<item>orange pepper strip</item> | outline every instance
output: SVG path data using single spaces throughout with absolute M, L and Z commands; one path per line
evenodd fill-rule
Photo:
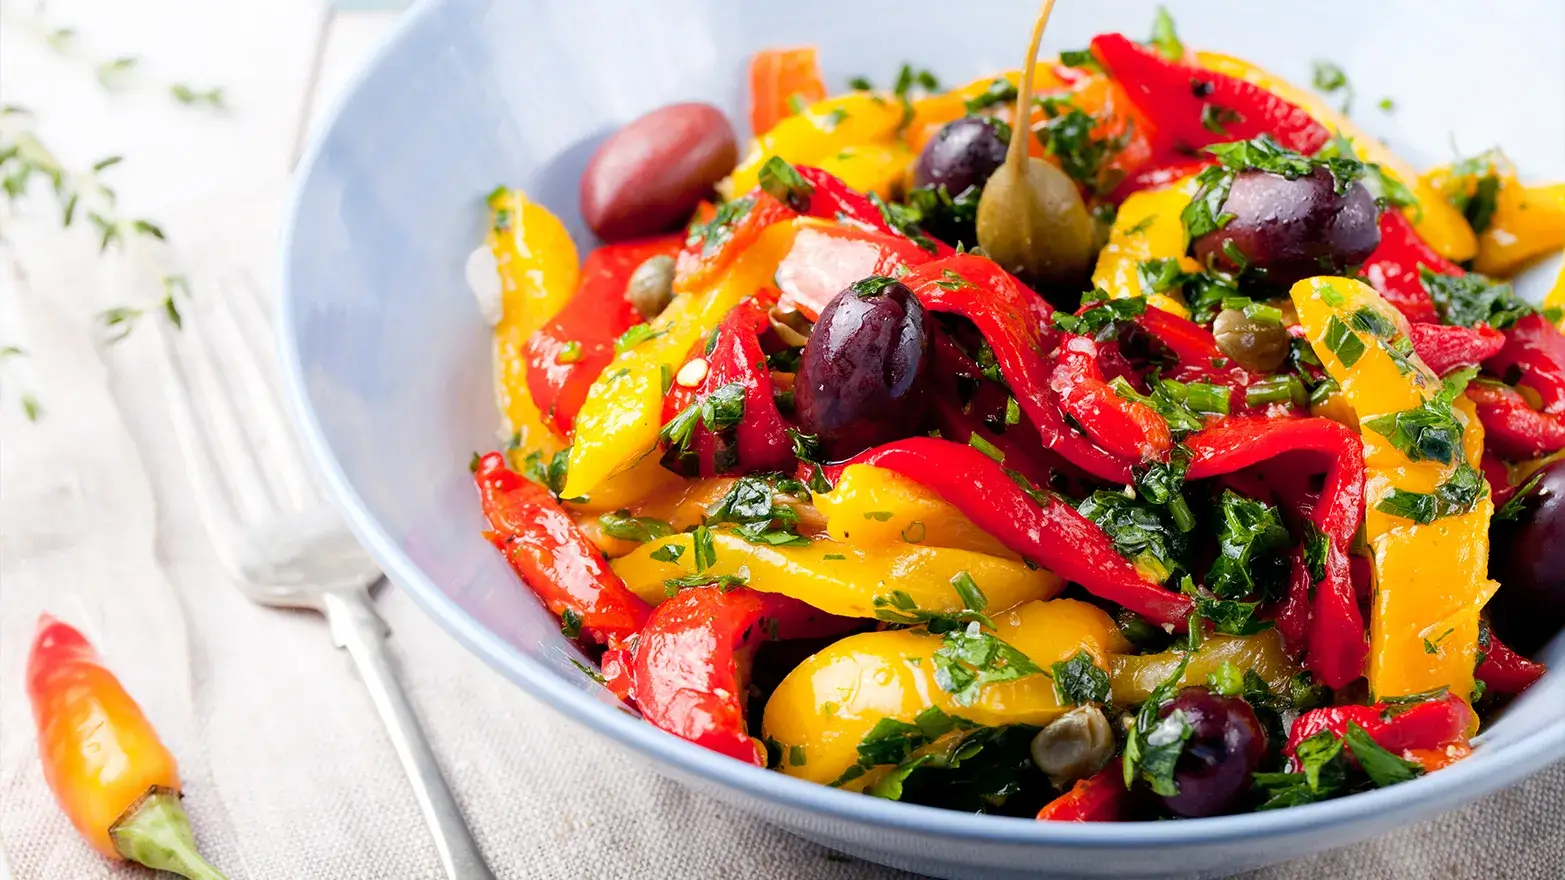
M 780 120 L 795 114 L 791 98 L 798 94 L 806 105 L 826 98 L 826 90 L 820 74 L 814 47 L 761 50 L 752 57 L 750 69 L 752 135 L 758 137 L 766 133 Z
M 220 880 L 224 876 L 197 854 L 188 821 L 180 805 L 181 787 L 175 758 L 162 743 L 141 710 L 78 630 L 46 614 L 40 617 L 27 668 L 27 689 L 33 710 L 45 779 L 67 818 L 95 849 L 113 859 L 128 859 L 198 880 Z

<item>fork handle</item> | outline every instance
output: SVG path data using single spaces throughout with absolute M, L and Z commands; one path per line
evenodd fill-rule
M 396 675 L 388 641 L 389 629 L 375 611 L 367 588 L 324 592 L 322 605 L 337 646 L 345 648 L 354 661 L 413 788 L 419 807 L 433 836 L 445 874 L 449 880 L 493 880 L 493 875 L 486 865 L 448 785 L 413 708 Z

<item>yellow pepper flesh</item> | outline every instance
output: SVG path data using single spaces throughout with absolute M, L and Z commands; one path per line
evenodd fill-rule
M 1560 309 L 1560 316 L 1555 321 L 1556 325 L 1565 332 L 1565 264 L 1562 264 L 1557 278 L 1551 290 L 1546 294 L 1543 305 L 1547 309 Z
M 1419 178 L 1415 170 L 1378 140 L 1361 130 L 1345 116 L 1313 93 L 1300 89 L 1283 79 L 1244 60 L 1213 52 L 1197 52 L 1197 63 L 1201 66 L 1259 86 L 1300 107 L 1328 129 L 1339 133 L 1352 142 L 1355 152 L 1363 161 L 1376 164 L 1410 189 L 1418 204 L 1406 209 L 1408 218 L 1419 234 L 1436 252 L 1457 263 L 1473 258 L 1478 250 L 1477 238 L 1463 216 Z
M 826 531 L 833 541 L 864 547 L 882 547 L 899 544 L 920 544 L 936 547 L 958 548 L 1014 560 L 1020 558 L 991 535 L 973 523 L 958 509 L 918 483 L 893 471 L 868 465 L 854 464 L 844 469 L 832 491 L 814 495 L 814 504 L 826 517 Z
M 1486 490 L 1468 513 L 1443 517 L 1425 525 L 1376 509 L 1395 490 L 1428 494 L 1447 481 L 1461 462 L 1449 466 L 1433 460 L 1413 461 L 1375 430 L 1363 430 L 1365 465 L 1366 536 L 1373 554 L 1376 587 L 1371 620 L 1369 682 L 1374 698 L 1403 696 L 1442 687 L 1465 698 L 1472 692 L 1478 637 L 1478 613 L 1496 586 L 1487 578 L 1489 521 L 1493 506 Z M 1361 422 L 1416 408 L 1439 392 L 1441 381 L 1414 355 L 1407 355 L 1399 368 L 1384 344 L 1367 333 L 1359 333 L 1365 351 L 1348 367 L 1325 341 L 1333 317 L 1345 327 L 1354 313 L 1367 308 L 1393 324 L 1404 339 L 1408 330 L 1405 319 L 1370 287 L 1353 279 L 1321 277 L 1300 281 L 1290 292 L 1308 341 Z M 1455 404 L 1455 416 L 1464 426 L 1463 443 L 1466 465 L 1477 468 L 1484 435 L 1470 402 L 1461 397 Z
M 1529 186 L 1521 183 L 1511 162 L 1496 151 L 1484 155 L 1491 157 L 1485 171 L 1493 175 L 1498 185 L 1494 193 L 1494 207 L 1485 227 L 1478 235 L 1478 248 L 1473 268 L 1483 274 L 1507 277 L 1515 274 L 1536 258 L 1565 246 L 1565 184 Z M 1449 202 L 1474 198 L 1484 174 L 1462 173 L 1455 166 L 1447 165 L 1427 171 L 1419 180 Z
M 1249 636 L 1208 635 L 1193 654 L 1180 682 L 1182 686 L 1203 685 L 1227 663 L 1241 675 L 1247 670 L 1255 671 L 1275 692 L 1283 692 L 1291 679 L 1300 669 L 1287 655 L 1279 632 L 1274 628 Z M 1183 657 L 1184 651 L 1170 650 L 1154 654 L 1114 656 L 1110 672 L 1114 703 L 1127 705 L 1139 703 L 1147 699 L 1153 689 L 1172 675 Z
M 1196 272 L 1202 267 L 1187 255 L 1189 242 L 1181 214 L 1199 188 L 1193 175 L 1162 188 L 1134 193 L 1122 203 L 1115 217 L 1108 242 L 1099 253 L 1092 281 L 1115 299 L 1146 295 L 1150 305 L 1186 318 L 1190 315 L 1180 290 L 1158 293 L 1144 290 L 1137 272 L 1142 261 L 1154 259 L 1177 259 L 1183 271 Z
M 896 590 L 906 593 L 918 610 L 952 612 L 963 610 L 963 600 L 950 581 L 965 571 L 984 593 L 991 611 L 1005 610 L 1027 601 L 1050 598 L 1063 589 L 1063 580 L 1047 570 L 1029 568 L 1025 563 L 960 549 L 909 545 L 869 548 L 817 540 L 806 546 L 777 546 L 752 544 L 732 532 L 716 528 L 712 532 L 715 562 L 702 573 L 714 576 L 742 576 L 750 589 L 788 595 L 829 613 L 851 617 L 875 618 L 878 612 L 896 611 L 894 606 L 884 604 Z M 643 599 L 654 604 L 665 598 L 665 580 L 696 573 L 693 535 L 684 532 L 650 542 L 612 563 L 613 570 Z M 669 563 L 652 558 L 663 547 L 682 547 L 677 560 Z
M 930 706 L 985 727 L 1016 724 L 1045 725 L 1065 712 L 1050 677 L 1038 673 L 983 686 L 971 705 L 961 705 L 935 682 L 935 654 L 944 640 L 919 629 L 865 633 L 842 639 L 804 661 L 789 674 L 770 697 L 763 716 L 763 735 L 783 746 L 784 755 L 797 748 L 803 762 L 784 761 L 783 773 L 824 784 L 833 782 L 859 761 L 858 746 L 882 718 L 910 723 Z M 1009 613 L 995 616 L 995 635 L 1017 649 L 1043 670 L 1084 650 L 1100 668 L 1107 668 L 1113 655 L 1128 649 L 1110 617 L 1098 607 L 1074 599 L 1029 602 Z M 859 791 L 885 773 L 880 767 L 842 787 Z
M 525 346 L 530 336 L 556 314 L 575 292 L 579 276 L 576 248 L 562 222 L 542 206 L 528 200 L 520 191 L 501 188 L 489 196 L 490 228 L 485 240 L 496 261 L 502 289 L 502 318 L 494 330 L 497 403 L 505 419 L 507 431 L 518 436 L 520 449 L 553 453 L 564 444 L 545 423 L 527 388 Z
M 814 220 L 798 219 L 769 226 L 716 283 L 706 290 L 681 292 L 651 324 L 654 335 L 640 344 L 617 354 L 591 388 L 574 424 L 575 441 L 571 449 L 568 475 L 562 496 L 568 498 L 590 497 L 612 476 L 627 471 L 656 449 L 662 419 L 664 371 L 672 375 L 683 363 L 693 345 L 716 326 L 730 309 L 770 282 L 777 265 L 788 252 L 799 227 Z
M 897 137 L 903 116 L 902 102 L 887 93 L 855 92 L 818 101 L 801 113 L 782 119 L 769 132 L 756 139 L 729 179 L 722 184 L 722 192 L 730 198 L 750 191 L 758 184 L 760 168 L 775 155 L 795 165 L 821 166 L 840 176 L 850 188 L 889 197 L 915 156 Z

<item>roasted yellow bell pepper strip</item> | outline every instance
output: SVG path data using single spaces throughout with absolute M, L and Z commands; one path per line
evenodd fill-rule
M 1560 315 L 1555 320 L 1555 324 L 1565 331 L 1565 264 L 1562 264 L 1557 278 L 1551 290 L 1546 294 L 1543 305 L 1547 309 L 1559 309 Z
M 1463 216 L 1420 180 L 1415 169 L 1315 94 L 1302 89 L 1244 60 L 1213 52 L 1197 52 L 1197 63 L 1204 67 L 1257 85 L 1300 107 L 1325 126 L 1349 139 L 1361 160 L 1376 164 L 1410 189 L 1418 204 L 1407 209 L 1408 217 L 1421 237 L 1437 252 L 1448 259 L 1459 262 L 1471 259 L 1478 251 L 1477 239 Z
M 815 494 L 814 504 L 826 517 L 826 530 L 832 540 L 862 547 L 883 547 L 899 544 L 921 544 L 934 547 L 958 548 L 1014 560 L 1019 558 L 995 538 L 969 520 L 960 510 L 920 484 L 893 471 L 869 465 L 855 464 L 844 468 L 832 492 Z
M 781 120 L 766 134 L 756 139 L 730 178 L 721 185 L 722 193 L 731 198 L 748 192 L 758 184 L 760 168 L 774 155 L 794 164 L 825 167 L 842 178 L 849 187 L 861 191 L 874 191 L 887 198 L 915 156 L 897 137 L 904 116 L 901 101 L 886 93 L 857 92 L 821 100 L 809 106 L 804 112 Z M 863 150 L 857 159 L 852 155 Z
M 1014 86 L 1020 85 L 1021 70 L 1015 70 L 979 78 L 965 85 L 946 92 L 925 96 L 912 100 L 913 115 L 903 132 L 903 138 L 914 153 L 919 153 L 931 138 L 946 124 L 967 115 L 966 102 L 984 95 L 998 79 L 1004 79 Z M 1056 57 L 1036 62 L 1034 69 L 1034 87 L 1036 92 L 1045 93 L 1063 88 L 1066 84 L 1055 75 Z M 1015 105 L 1015 98 L 995 105 L 1002 111 Z
M 1488 578 L 1488 526 L 1493 506 L 1482 477 L 1477 471 L 1484 435 L 1469 401 L 1458 398 L 1453 415 L 1463 427 L 1462 452 L 1450 466 L 1435 460 L 1413 460 L 1379 432 L 1367 427 L 1362 431 L 1366 469 L 1366 536 L 1373 555 L 1376 587 L 1371 620 L 1369 682 L 1374 699 L 1409 695 L 1442 687 L 1466 699 L 1471 694 L 1478 641 L 1478 614 L 1496 587 Z M 1439 393 L 1442 382 L 1407 347 L 1394 357 L 1392 346 L 1407 338 L 1407 321 L 1366 284 L 1346 278 L 1318 277 L 1298 282 L 1290 292 L 1308 341 L 1363 425 L 1376 418 L 1416 409 Z M 1470 507 L 1423 523 L 1379 509 L 1394 492 L 1430 494 L 1443 485 L 1454 489 L 1465 481 L 1477 494 Z M 1391 328 L 1377 335 L 1373 327 Z
M 1116 299 L 1146 295 L 1150 305 L 1185 318 L 1190 317 L 1180 290 L 1157 293 L 1144 290 L 1138 272 L 1141 262 L 1154 259 L 1177 259 L 1183 271 L 1194 272 L 1201 270 L 1199 263 L 1187 255 L 1189 241 L 1181 214 L 1199 188 L 1193 175 L 1159 189 L 1135 192 L 1122 203 L 1115 217 L 1108 242 L 1100 252 L 1093 276 L 1093 284 Z
M 522 192 L 501 187 L 489 195 L 490 228 L 485 240 L 496 261 L 501 284 L 503 314 L 494 332 L 497 401 L 508 431 L 518 436 L 520 449 L 553 453 L 564 444 L 545 424 L 527 388 L 524 346 L 531 335 L 558 312 L 574 293 L 580 276 L 576 249 L 563 224 L 544 207 L 528 200 Z
M 708 289 L 678 293 L 668 307 L 651 322 L 652 334 L 646 341 L 617 354 L 591 388 L 574 424 L 575 441 L 570 453 L 569 470 L 562 496 L 568 498 L 590 497 L 614 475 L 627 471 L 655 450 L 661 425 L 665 371 L 670 376 L 681 366 L 693 345 L 720 322 L 729 310 L 770 282 L 777 265 L 790 249 L 798 228 L 815 220 L 797 219 L 767 227 L 752 246 L 743 251 L 721 278 Z
M 960 705 L 936 683 L 935 654 L 944 640 L 919 629 L 866 633 L 842 639 L 804 661 L 787 676 L 770 697 L 763 716 L 763 735 L 798 760 L 783 760 L 783 773 L 828 785 L 859 763 L 858 746 L 884 718 L 909 723 L 931 707 L 982 726 L 1022 724 L 1043 726 L 1065 712 L 1050 676 L 1037 674 L 983 686 L 971 705 Z M 1096 606 L 1071 599 L 1030 602 L 1008 613 L 994 616 L 995 634 L 1043 669 L 1085 650 L 1099 667 L 1106 670 L 1113 655 L 1129 649 L 1108 615 Z M 880 766 L 841 786 L 850 790 L 862 790 L 890 769 Z
M 959 549 L 908 545 L 875 547 L 861 547 L 821 540 L 805 546 L 777 546 L 753 544 L 729 531 L 714 527 L 711 535 L 716 560 L 702 573 L 745 577 L 748 588 L 791 596 L 828 613 L 851 617 L 872 618 L 897 611 L 895 604 L 885 604 L 899 591 L 920 611 L 958 612 L 965 606 L 951 579 L 965 571 L 985 594 L 989 610 L 1005 610 L 1027 601 L 1052 597 L 1063 589 L 1063 581 L 1050 571 L 1031 568 L 1022 562 Z M 636 551 L 613 562 L 613 569 L 635 593 L 654 605 L 665 597 L 665 581 L 697 572 L 692 533 L 680 533 L 645 544 Z M 673 563 L 653 558 L 664 547 L 682 547 Z
M 1249 636 L 1211 635 L 1204 638 L 1198 649 L 1194 652 L 1181 680 L 1182 685 L 1203 685 L 1227 663 L 1239 674 L 1251 669 L 1263 679 L 1274 692 L 1284 692 L 1289 680 L 1301 670 L 1287 655 L 1279 632 L 1274 628 Z M 1173 674 L 1184 655 L 1184 651 L 1170 650 L 1153 654 L 1115 656 L 1110 667 L 1113 702 L 1127 705 L 1138 704 L 1147 699 L 1153 689 Z
M 1520 181 L 1513 165 L 1497 149 L 1463 162 L 1433 169 L 1421 177 L 1421 183 L 1440 194 L 1454 206 L 1474 204 L 1475 199 L 1484 199 L 1482 228 L 1478 230 L 1478 249 L 1473 268 L 1484 274 L 1508 277 L 1519 271 L 1531 260 L 1565 246 L 1565 184 L 1528 186 Z

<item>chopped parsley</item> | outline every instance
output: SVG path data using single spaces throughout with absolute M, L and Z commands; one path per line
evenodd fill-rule
M 1064 99 L 1046 98 L 1040 102 L 1048 119 L 1036 133 L 1046 152 L 1059 160 L 1061 169 L 1071 178 L 1092 193 L 1103 194 L 1113 189 L 1125 177 L 1122 169 L 1105 170 L 1110 160 L 1124 149 L 1129 140 L 1129 130 L 1109 137 L 1095 137 L 1093 133 L 1100 123 L 1096 118 Z
M 794 210 L 802 213 L 807 211 L 814 191 L 814 186 L 800 174 L 790 163 L 778 156 L 771 156 L 760 170 L 758 176 L 760 189 Z
M 1509 283 L 1491 280 L 1479 274 L 1447 275 L 1435 273 L 1424 266 L 1420 266 L 1420 279 L 1433 300 L 1445 323 L 1469 327 L 1485 324 L 1503 330 L 1513 325 L 1521 318 L 1536 312 L 1534 307 L 1517 296 Z
M 1324 94 L 1342 97 L 1341 113 L 1348 114 L 1354 97 L 1354 92 L 1343 69 L 1333 62 L 1317 59 L 1312 62 L 1312 84 L 1316 90 Z
M 1451 176 L 1461 183 L 1461 190 L 1448 197 L 1449 202 L 1462 213 L 1477 234 L 1481 234 L 1489 228 L 1496 209 L 1498 196 L 1501 185 L 1500 170 L 1506 160 L 1498 150 L 1490 150 L 1478 155 L 1460 160 L 1451 166 Z
M 1415 408 L 1381 416 L 1364 422 L 1364 426 L 1385 437 L 1411 461 L 1434 461 L 1451 466 L 1462 452 L 1463 426 L 1457 419 L 1452 405 L 1478 371 L 1476 367 L 1467 367 L 1443 380 L 1441 389 L 1436 395 Z
M 1376 509 L 1386 514 L 1408 519 L 1420 524 L 1428 524 L 1445 517 L 1465 514 L 1471 510 L 1476 502 L 1487 493 L 1487 484 L 1482 475 L 1464 460 L 1459 463 L 1450 476 L 1431 493 L 1424 493 L 1393 489 L 1376 505 Z
M 932 658 L 935 666 L 935 683 L 951 695 L 954 702 L 962 706 L 972 706 L 977 700 L 983 687 L 990 684 L 1014 680 L 1043 671 L 1022 652 L 992 633 L 983 632 L 980 621 L 975 620 L 962 629 L 955 629 L 944 633 L 942 646 L 935 651 Z
M 655 330 L 650 323 L 640 323 L 628 328 L 615 342 L 614 347 L 616 354 L 622 353 L 644 342 L 665 334 L 667 330 Z
M 1004 77 L 997 77 L 988 86 L 985 91 L 965 101 L 964 106 L 965 112 L 970 115 L 975 114 L 994 106 L 1007 104 L 1016 100 L 1018 96 L 1017 86 Z
M 1347 327 L 1336 315 L 1329 318 L 1323 340 L 1326 347 L 1333 352 L 1345 368 L 1353 367 L 1367 350 L 1362 340 Z
M 555 357 L 555 363 L 563 365 L 567 365 L 579 362 L 584 358 L 583 349 L 579 341 L 571 340 L 565 343 Z
M 627 511 L 622 510 L 617 512 L 600 514 L 599 523 L 605 534 L 613 538 L 643 543 L 671 535 L 674 529 L 666 522 L 655 518 L 630 516 Z
M 567 478 L 570 447 L 555 452 L 546 462 L 541 452 L 534 450 L 524 458 L 522 473 L 524 477 L 546 488 L 558 498 Z
M 993 621 L 983 613 L 987 605 L 987 598 L 966 571 L 961 571 L 951 579 L 951 584 L 963 606 L 962 610 L 954 612 L 932 611 L 918 608 L 914 599 L 905 591 L 898 589 L 885 596 L 877 596 L 872 600 L 876 619 L 905 626 L 925 626 L 932 634 L 944 634 L 976 623 L 993 629 Z
M 667 444 L 676 461 L 690 451 L 690 445 L 696 426 L 701 423 L 711 432 L 721 432 L 737 426 L 743 417 L 747 390 L 742 383 L 735 382 L 723 385 L 701 399 L 694 401 L 660 429 L 660 439 Z
M 582 619 L 581 615 L 572 609 L 567 608 L 562 611 L 560 617 L 562 625 L 561 632 L 566 638 L 575 639 L 581 635 Z
M 1060 311 L 1055 312 L 1052 319 L 1055 327 L 1065 332 L 1096 337 L 1102 333 L 1108 332 L 1120 322 L 1130 320 L 1144 314 L 1148 305 L 1144 297 L 1108 298 L 1106 293 L 1097 298 L 1096 291 L 1083 296 L 1084 302 L 1093 303 L 1079 314 L 1075 315 Z
M 1286 579 L 1289 561 L 1285 552 L 1291 540 L 1278 507 L 1225 489 L 1217 502 L 1218 555 L 1207 572 L 1204 585 L 1217 596 L 1226 599 L 1256 596 L 1272 596 L 1280 591 Z M 1203 612 L 1203 616 L 1217 623 L 1217 616 Z
M 1172 62 L 1179 62 L 1184 59 L 1186 51 L 1176 32 L 1174 23 L 1166 7 L 1160 5 L 1154 18 L 1151 36 L 1148 43 L 1163 58 Z
M 1085 650 L 1080 650 L 1069 659 L 1051 664 L 1049 673 L 1053 680 L 1056 692 L 1061 702 L 1076 705 L 1092 703 L 1102 704 L 1108 702 L 1111 690 L 1111 683 L 1108 675 Z
M 756 475 L 747 475 L 735 480 L 726 493 L 706 510 L 706 525 L 732 524 L 736 534 L 751 543 L 775 546 L 807 546 L 811 541 L 794 531 L 800 517 L 792 505 L 775 503 L 773 495 L 779 491 L 778 480 Z
M 1093 493 L 1080 503 L 1077 511 L 1104 530 L 1120 554 L 1133 562 L 1146 575 L 1159 582 L 1165 582 L 1176 573 L 1187 569 L 1186 561 L 1190 540 L 1173 523 L 1169 514 L 1162 507 L 1129 497 L 1119 492 L 1101 490 Z
M 662 545 L 651 552 L 650 557 L 655 561 L 671 563 L 677 562 L 683 555 L 685 551 L 685 547 L 679 544 L 670 543 Z
M 1138 778 L 1147 781 L 1157 793 L 1167 796 L 1177 795 L 1178 787 L 1173 777 L 1173 771 L 1184 745 L 1193 731 L 1182 711 L 1170 713 L 1169 719 L 1160 719 L 1159 714 L 1163 705 L 1171 700 L 1175 692 L 1181 685 L 1190 661 L 1190 655 L 1186 653 L 1169 677 L 1154 687 L 1135 715 L 1135 721 L 1128 730 L 1122 758 L 1123 777 L 1127 788 Z
M 694 222 L 688 228 L 686 242 L 687 246 L 700 245 L 702 257 L 710 256 L 719 249 L 732 237 L 733 231 L 749 214 L 756 204 L 752 197 L 744 196 L 721 204 L 710 219 L 705 222 Z

